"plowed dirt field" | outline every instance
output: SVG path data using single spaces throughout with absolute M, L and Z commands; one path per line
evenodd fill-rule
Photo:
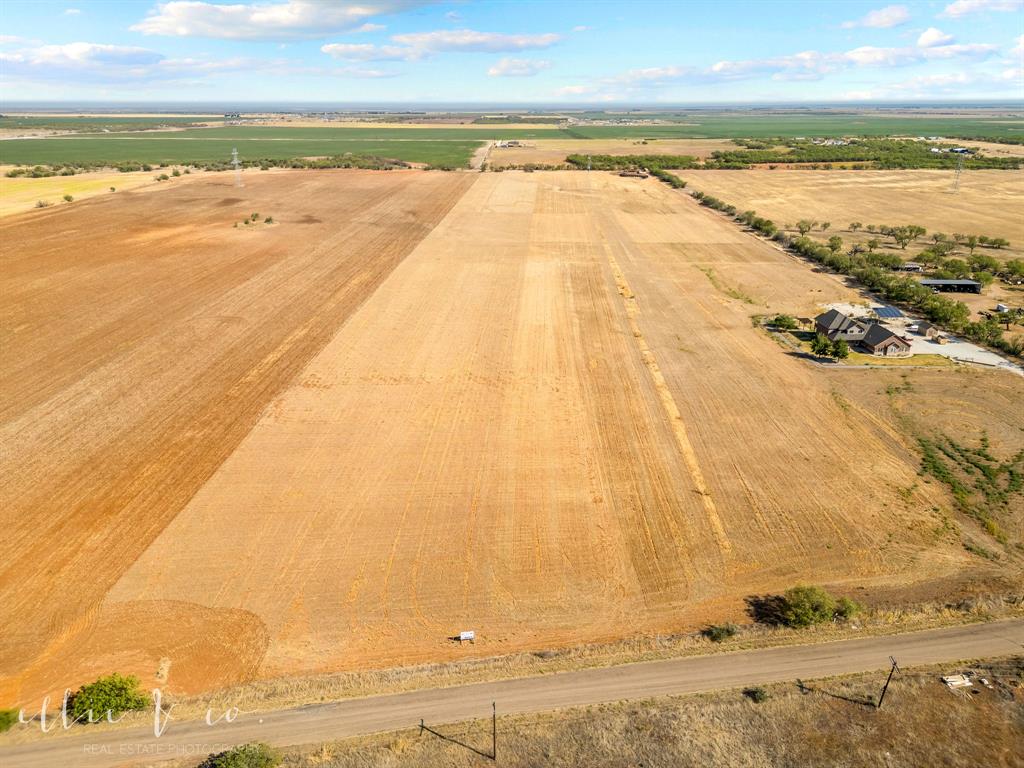
M 934 541 L 935 509 L 949 504 L 939 487 L 917 482 L 918 457 L 885 418 L 837 395 L 835 380 L 782 350 L 751 324 L 750 315 L 856 297 L 849 288 L 753 238 L 659 182 L 577 172 L 476 174 L 336 171 L 266 174 L 238 189 L 220 175 L 150 194 L 126 194 L 9 218 L 0 225 L 3 246 L 2 515 L 0 546 L 0 700 L 25 701 L 116 669 L 178 691 L 198 691 L 253 678 L 487 655 L 681 629 L 742 615 L 744 596 L 806 582 L 903 585 L 961 574 L 972 562 L 959 545 Z M 477 630 L 477 644 L 461 647 L 447 639 L 465 628 Z M 231 226 L 254 211 L 276 223 Z

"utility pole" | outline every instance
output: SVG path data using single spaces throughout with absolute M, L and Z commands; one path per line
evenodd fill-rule
M 492 702 L 492 760 L 496 761 L 496 702 Z
M 881 693 L 880 698 L 876 706 L 876 709 L 880 709 L 884 700 L 889 685 L 895 673 L 899 671 L 898 665 L 895 659 L 890 655 L 891 666 L 891 670 Z

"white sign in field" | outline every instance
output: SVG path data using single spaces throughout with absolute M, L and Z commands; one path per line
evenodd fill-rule
M 460 632 L 459 639 L 460 642 L 470 641 L 471 642 L 475 641 L 475 631 L 464 631 Z

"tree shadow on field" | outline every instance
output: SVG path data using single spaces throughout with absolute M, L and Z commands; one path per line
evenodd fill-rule
M 785 622 L 784 618 L 785 600 L 782 595 L 753 595 L 745 598 L 745 602 L 747 606 L 747 613 L 756 623 L 772 626 L 782 626 Z

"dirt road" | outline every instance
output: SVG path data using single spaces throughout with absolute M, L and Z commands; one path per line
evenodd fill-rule
M 0 760 L 6 768 L 42 768 L 60 764 L 85 768 L 133 765 L 223 749 L 228 745 L 258 740 L 280 746 L 305 744 L 415 726 L 422 717 L 431 726 L 487 716 L 493 700 L 501 714 L 532 712 L 635 698 L 683 694 L 750 685 L 886 669 L 891 654 L 903 667 L 1020 653 L 1024 648 L 1024 619 L 887 636 L 610 667 L 530 678 L 343 701 L 339 703 L 240 716 L 233 724 L 209 727 L 203 722 L 171 724 L 160 739 L 154 738 L 150 729 L 135 729 L 93 736 L 75 736 L 0 750 Z

